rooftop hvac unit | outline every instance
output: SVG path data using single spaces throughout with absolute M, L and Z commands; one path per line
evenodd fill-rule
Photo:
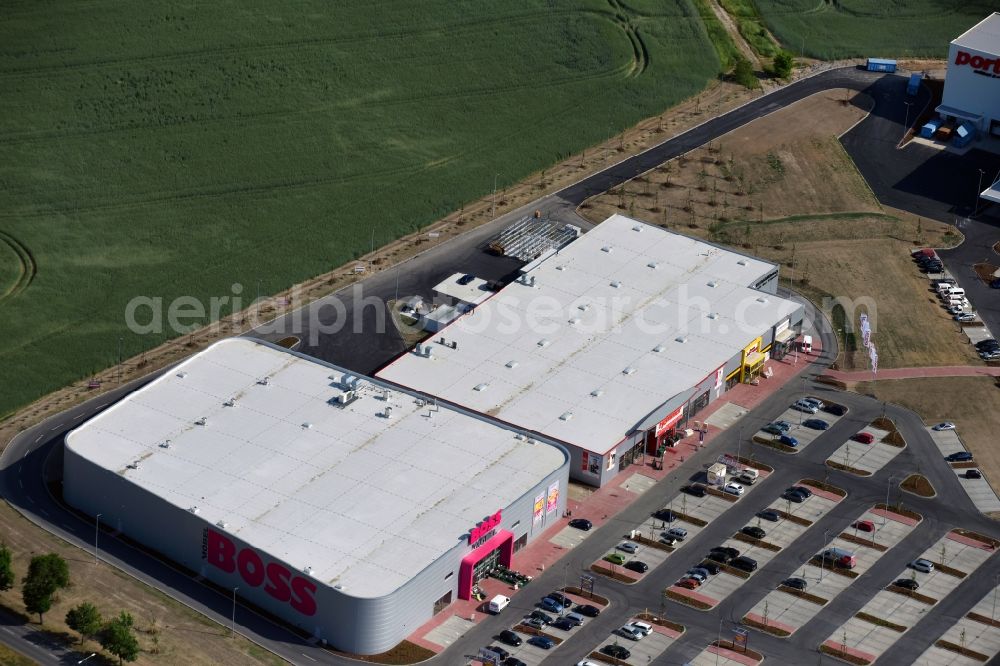
M 560 420 L 564 421 L 568 421 L 572 419 L 573 417 L 573 412 L 571 411 L 567 411 L 560 415 Z
M 224 402 L 224 406 L 229 407 L 234 407 L 236 404 L 236 399 L 237 398 L 233 397 Z
M 300 426 L 304 429 L 310 429 L 314 426 L 309 422 L 305 422 Z
M 183 379 L 187 377 L 188 373 L 184 371 L 180 371 L 182 372 L 178 372 L 176 376 L 179 378 Z
M 392 415 L 392 407 L 388 405 L 384 408 L 383 415 L 383 417 L 387 419 L 391 419 Z
M 206 426 L 207 424 L 207 417 L 202 417 L 195 421 L 195 425 L 202 426 Z
M 140 460 L 136 460 L 126 466 L 129 469 L 135 470 L 139 469 L 140 465 Z
M 615 280 L 610 283 L 611 288 L 620 288 L 622 283 L 617 280 Z
M 636 368 L 631 366 L 627 366 L 622 372 L 626 375 L 631 375 L 635 373 L 636 372 Z
M 737 264 L 741 266 L 746 266 L 748 261 L 741 259 L 737 261 Z
M 636 232 L 641 232 L 644 230 L 643 229 L 642 225 L 637 225 L 632 226 L 632 230 Z
M 343 405 L 348 403 L 354 398 L 355 394 L 354 390 L 348 390 L 341 393 L 337 398 L 337 402 Z
M 311 566 L 307 566 L 303 568 L 303 572 L 308 575 L 312 575 L 313 571 L 313 569 Z
M 687 342 L 687 337 L 685 336 L 680 336 L 676 338 L 675 337 L 675 341 L 682 344 Z
M 265 386 L 269 386 L 270 384 L 270 377 L 266 376 L 256 382 L 260 385 Z
M 593 397 L 599 397 L 603 395 L 605 390 L 601 389 L 594 389 L 596 390 L 591 391 L 590 395 Z
M 504 366 L 510 369 L 513 369 L 517 367 L 519 363 L 515 360 L 509 360 Z
M 216 526 L 222 529 L 227 529 L 228 527 L 228 523 L 224 521 L 221 520 L 216 523 Z
M 168 439 L 161 443 L 159 445 L 160 448 L 169 449 L 171 446 L 171 440 Z
M 198 506 L 193 506 L 188 509 L 191 513 L 196 515 L 200 513 L 200 510 Z
M 647 264 L 648 267 L 653 269 L 657 269 L 659 264 L 657 263 L 659 262 L 652 261 Z

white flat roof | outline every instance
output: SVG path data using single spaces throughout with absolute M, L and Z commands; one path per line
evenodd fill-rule
M 994 12 L 951 42 L 958 46 L 993 55 L 1000 53 L 1000 13 Z
M 615 214 L 525 276 L 534 286 L 516 281 L 439 333 L 450 343 L 457 342 L 457 350 L 433 342 L 431 358 L 408 352 L 381 371 L 378 376 L 597 453 L 606 453 L 657 407 L 703 380 L 763 332 L 798 309 L 798 304 L 747 287 L 776 269 L 774 265 Z
M 432 289 L 442 295 L 454 298 L 465 303 L 477 305 L 491 296 L 495 293 L 487 288 L 488 282 L 482 278 L 473 277 L 471 281 L 463 285 L 458 282 L 466 275 L 462 273 L 456 273 L 441 282 Z
M 398 588 L 458 543 L 459 536 L 499 508 L 506 508 L 565 462 L 565 453 L 555 446 L 515 439 L 515 433 L 479 417 L 443 407 L 433 413 L 410 394 L 392 389 L 387 403 L 382 385 L 363 379 L 358 384 L 359 399 L 342 408 L 328 402 L 343 392 L 337 383 L 347 373 L 340 369 L 242 337 L 220 341 L 71 432 L 66 445 L 81 455 L 186 511 L 195 506 L 210 525 L 225 521 L 226 531 L 300 570 L 312 566 L 312 579 L 357 597 L 378 597 Z M 392 406 L 391 419 L 383 416 L 386 405 Z M 138 470 L 126 467 L 139 459 Z M 169 449 L 158 446 L 170 439 Z M 235 397 L 235 406 L 223 405 Z

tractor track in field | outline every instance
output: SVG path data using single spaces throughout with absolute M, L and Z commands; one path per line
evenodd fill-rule
M 20 295 L 32 282 L 37 274 L 37 264 L 32 253 L 24 244 L 8 233 L 0 231 L 0 243 L 9 247 L 17 257 L 20 264 L 19 276 L 12 285 L 0 294 L 0 305 Z

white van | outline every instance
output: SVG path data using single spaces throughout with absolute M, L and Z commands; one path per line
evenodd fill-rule
M 801 342 L 800 346 L 802 353 L 812 353 L 812 337 L 808 335 L 804 335 Z
M 497 595 L 489 602 L 488 609 L 490 613 L 497 614 L 499 613 L 510 604 L 510 598 L 502 595 Z
M 637 629 L 647 636 L 653 631 L 653 627 L 648 623 L 636 620 L 634 620 L 627 625 Z
M 956 288 L 951 289 L 948 293 L 951 299 L 957 298 L 961 299 L 965 297 L 965 289 L 958 287 L 954 287 Z
M 746 468 L 742 470 L 737 478 L 742 483 L 749 485 L 753 485 L 759 478 L 759 470 L 752 468 Z

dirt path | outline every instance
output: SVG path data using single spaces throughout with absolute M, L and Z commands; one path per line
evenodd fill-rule
M 739 32 L 738 28 L 732 18 L 719 3 L 718 0 L 707 0 L 709 5 L 728 33 L 739 51 L 752 63 L 755 71 L 763 71 L 763 67 L 762 63 L 757 55 Z

